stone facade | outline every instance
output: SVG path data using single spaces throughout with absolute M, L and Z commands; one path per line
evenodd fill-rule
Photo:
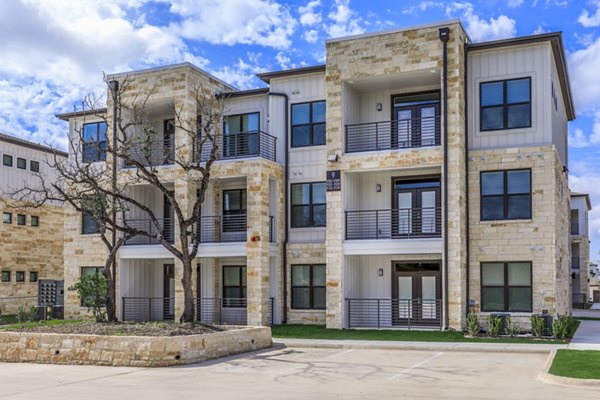
M 0 312 L 5 313 L 12 313 L 20 306 L 27 306 L 37 305 L 38 282 L 31 282 L 31 272 L 37 272 L 37 279 L 63 280 L 63 209 L 57 206 L 49 205 L 38 208 L 21 208 L 18 203 L 7 201 L 0 203 L 1 212 L 8 212 L 12 214 L 12 224 L 0 224 L 0 270 L 10 272 L 10 282 L 0 282 Z M 17 219 L 17 214 L 26 215 L 26 225 L 18 225 Z M 31 226 L 31 216 L 36 216 L 40 219 L 38 227 Z M 24 272 L 24 282 L 17 282 L 17 272 Z M 10 297 L 10 301 L 3 300 Z M 24 298 L 20 301 L 16 299 Z
M 254 327 L 250 328 L 234 329 L 209 334 L 171 337 L 132 337 L 89 335 L 74 335 L 21 332 L 0 332 L 0 362 L 27 362 L 61 364 L 119 366 L 138 367 L 162 367 L 197 363 L 212 359 L 268 348 L 272 346 L 271 333 L 269 327 Z

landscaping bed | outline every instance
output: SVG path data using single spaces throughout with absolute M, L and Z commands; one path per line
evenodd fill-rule
M 139 323 L 131 322 L 106 323 L 75 321 L 69 321 L 67 320 L 62 323 L 33 323 L 15 324 L 0 327 L 0 330 L 6 331 L 46 333 L 72 334 L 95 335 L 124 336 L 180 336 L 204 334 L 224 331 L 234 329 L 230 327 L 215 327 L 199 324 L 186 324 L 162 322 Z

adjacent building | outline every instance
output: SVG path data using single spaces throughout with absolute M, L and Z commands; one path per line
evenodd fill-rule
M 442 23 L 328 40 L 325 65 L 258 74 L 268 87 L 241 92 L 188 63 L 112 76 L 114 80 L 127 79 L 131 92 L 124 95 L 124 101 L 151 89 L 155 91 L 151 104 L 156 134 L 169 143 L 186 146 L 185 135 L 172 127 L 172 105 L 183 105 L 187 115 L 196 115 L 189 89 L 198 83 L 229 98 L 219 137 L 220 149 L 196 234 L 201 242 L 194 279 L 199 320 L 251 324 L 286 323 L 326 324 L 329 328 L 462 328 L 467 314 L 509 313 L 525 324 L 532 313 L 564 314 L 569 312 L 571 298 L 567 125 L 575 116 L 560 32 L 473 44 L 458 20 Z M 120 319 L 173 319 L 182 310 L 181 267 L 159 243 L 145 240 L 131 240 L 119 253 L 117 284 Z M 84 216 L 68 210 L 65 225 L 65 285 L 103 266 L 106 251 Z M 110 140 L 111 128 L 83 112 L 58 115 L 68 122 L 71 136 L 78 127 L 90 132 L 89 142 Z M 195 182 L 182 181 L 177 163 L 160 153 L 155 160 L 179 199 L 194 199 Z M 161 194 L 144 185 L 134 188 L 137 198 L 164 216 L 167 227 L 171 209 Z M 66 300 L 67 316 L 78 316 L 82 309 L 74 292 Z M 203 158 L 189 145 L 188 157 Z M 106 162 L 99 153 L 87 162 Z
M 41 207 L 33 208 L 28 202 L 17 202 L 12 194 L 21 189 L 38 187 L 40 175 L 49 183 L 57 181 L 57 172 L 48 166 L 56 160 L 66 160 L 67 154 L 49 147 L 0 133 L 0 208 L 2 212 L 2 224 L 0 224 L 0 269 L 1 273 L 0 290 L 0 312 L 9 313 L 24 305 L 31 306 L 37 304 L 39 281 L 45 280 L 62 281 L 63 275 L 64 222 L 63 218 L 62 205 L 49 203 Z
M 590 255 L 590 246 L 588 222 L 588 214 L 592 207 L 590 198 L 588 194 L 571 192 L 570 228 L 571 240 L 571 265 L 572 287 L 572 305 L 575 307 L 581 307 L 590 300 L 590 276 L 591 272 Z

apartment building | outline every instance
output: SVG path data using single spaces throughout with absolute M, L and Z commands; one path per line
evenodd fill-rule
M 580 307 L 590 300 L 590 272 L 591 267 L 590 260 L 590 246 L 588 222 L 588 214 L 592 207 L 590 198 L 588 194 L 571 192 L 570 215 L 571 257 L 572 297 L 572 305 Z
M 0 303 L 0 312 L 11 313 L 23 304 L 35 305 L 38 294 L 38 282 L 42 280 L 63 280 L 63 225 L 62 206 L 58 204 L 48 204 L 38 208 L 25 207 L 28 203 L 16 202 L 11 194 L 25 187 L 34 187 L 39 183 L 38 173 L 50 182 L 56 181 L 57 177 L 56 171 L 48 167 L 48 161 L 53 162 L 55 154 L 58 160 L 66 159 L 67 154 L 39 144 L 0 133 L 0 156 L 2 160 L 0 167 L 0 207 L 3 219 L 0 225 L 0 268 L 1 272 L 0 291 L 0 298 L 11 298 Z M 20 302 L 19 298 L 27 298 Z
M 557 33 L 472 44 L 459 21 L 448 22 L 328 40 L 325 65 L 258 74 L 268 87 L 240 92 L 188 63 L 125 74 L 134 93 L 156 88 L 152 103 L 157 133 L 177 144 L 184 135 L 170 127 L 169 104 L 189 104 L 190 85 L 197 81 L 228 97 L 219 152 L 198 232 L 201 244 L 194 278 L 199 320 L 251 324 L 284 323 L 326 324 L 329 328 L 461 328 L 469 310 L 482 314 L 505 312 L 527 321 L 532 313 L 565 314 L 570 308 L 569 193 L 567 183 L 567 121 L 575 118 L 561 36 Z M 182 308 L 181 267 L 158 243 L 133 241 L 120 250 L 117 283 L 121 319 L 172 319 Z M 103 265 L 105 251 L 82 217 L 71 211 L 65 225 L 65 277 L 67 284 Z M 83 112 L 58 115 L 69 123 L 71 135 L 78 125 L 97 133 L 92 140 L 108 140 L 111 130 Z M 178 180 L 178 166 L 168 162 L 160 167 L 178 197 L 195 196 L 195 184 Z M 149 187 L 135 187 L 140 199 L 168 217 L 169 204 Z M 66 315 L 75 316 L 82 312 L 75 294 L 68 295 Z

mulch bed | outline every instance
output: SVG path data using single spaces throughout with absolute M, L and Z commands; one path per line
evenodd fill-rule
M 228 330 L 227 328 L 218 327 L 214 327 L 207 325 L 184 323 L 173 323 L 163 322 L 143 323 L 129 322 L 109 323 L 81 322 L 56 325 L 45 325 L 41 322 L 39 326 L 34 326 L 20 327 L 16 326 L 9 331 L 24 332 L 47 333 L 74 334 L 93 335 L 126 336 L 177 336 L 194 335 L 210 333 Z

